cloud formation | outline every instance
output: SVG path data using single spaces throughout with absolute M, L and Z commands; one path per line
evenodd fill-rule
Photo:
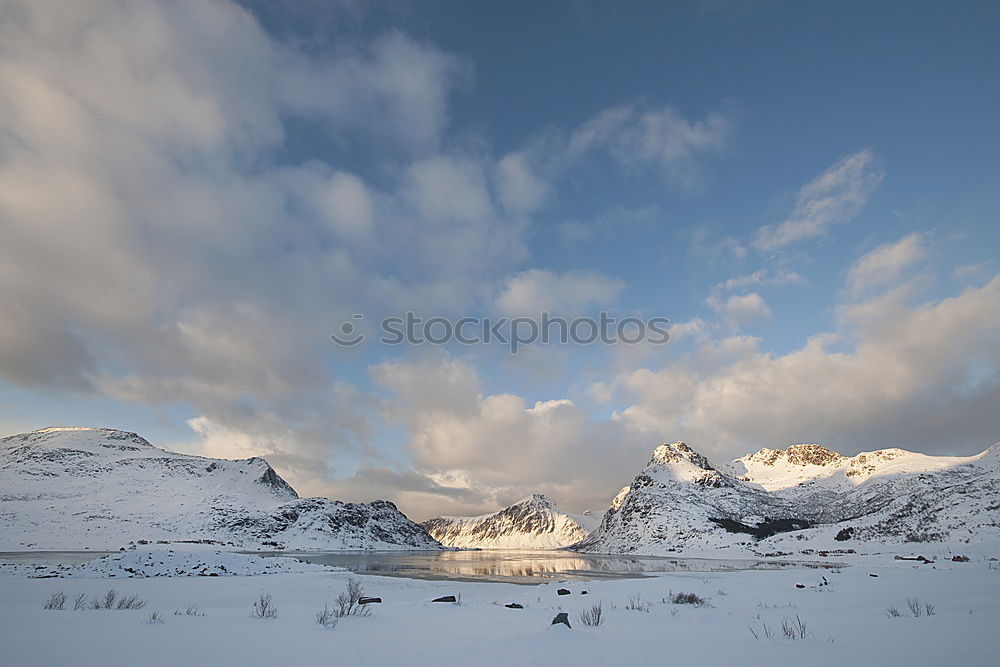
M 898 279 L 903 271 L 926 256 L 925 237 L 922 233 L 911 233 L 897 241 L 881 245 L 862 256 L 849 268 L 847 276 L 848 289 L 856 294 L 872 288 L 876 288 Z
M 882 170 L 877 166 L 874 154 L 869 149 L 863 149 L 840 160 L 799 190 L 794 207 L 789 217 L 780 224 L 765 226 L 759 229 L 753 241 L 755 247 L 764 251 L 775 251 L 793 243 L 821 236 L 833 225 L 848 222 L 860 213 L 883 178 Z

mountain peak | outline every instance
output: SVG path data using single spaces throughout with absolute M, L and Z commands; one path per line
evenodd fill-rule
M 33 450 L 56 450 L 60 449 L 96 452 L 106 450 L 128 451 L 137 452 L 158 449 L 136 433 L 115 429 L 72 426 L 54 426 L 1 438 L 0 442 L 7 447 L 27 447 Z
M 778 461 L 783 460 L 791 465 L 799 466 L 814 465 L 818 466 L 839 465 L 848 460 L 847 458 L 838 453 L 817 444 L 794 444 L 784 450 L 778 449 L 762 448 L 755 453 L 744 457 L 740 460 L 757 462 L 769 466 L 775 465 Z
M 532 494 L 532 495 L 525 497 L 511 505 L 510 507 L 526 505 L 535 505 L 550 508 L 555 507 L 555 503 L 549 499 L 543 494 Z
M 457 547 L 489 548 L 548 549 L 560 548 L 576 542 L 585 537 L 597 523 L 597 518 L 589 515 L 575 515 L 564 511 L 543 494 L 534 494 L 494 513 L 469 517 L 444 516 L 427 519 L 421 525 L 433 537 L 446 546 Z
M 658 464 L 662 464 L 666 465 L 680 463 L 688 463 L 704 470 L 714 470 L 707 458 L 690 448 L 686 443 L 679 441 L 668 444 L 662 444 L 655 449 L 650 460 L 649 465 Z

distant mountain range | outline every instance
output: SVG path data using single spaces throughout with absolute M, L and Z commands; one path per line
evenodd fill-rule
M 431 536 L 446 546 L 459 547 L 522 549 L 555 549 L 571 545 L 585 538 L 597 525 L 599 520 L 589 514 L 575 515 L 564 511 L 543 495 L 536 494 L 521 500 L 496 513 L 470 517 L 458 517 L 446 516 L 429 519 L 421 524 Z
M 794 445 L 785 450 L 764 449 L 717 467 L 681 441 L 657 447 L 643 470 L 617 494 L 602 518 L 567 513 L 543 495 L 533 495 L 495 513 L 472 517 L 435 517 L 417 526 L 389 502 L 347 503 L 321 498 L 302 499 L 263 459 L 223 460 L 174 453 L 155 447 L 136 434 L 108 429 L 50 428 L 0 439 L 0 550 L 114 549 L 131 542 L 204 541 L 251 549 L 362 550 L 466 548 L 570 549 L 601 553 L 717 555 L 767 555 L 888 545 L 933 543 L 960 549 L 966 545 L 1000 545 L 1000 444 L 971 457 L 936 457 L 892 448 L 845 457 L 818 445 Z
M 1000 444 L 971 457 L 935 457 L 892 448 L 845 457 L 818 445 L 794 445 L 785 450 L 763 449 L 717 468 L 681 441 L 657 447 L 645 468 L 614 500 L 596 530 L 571 548 L 581 551 L 654 554 L 741 549 L 757 554 L 822 549 L 847 548 L 859 544 L 944 543 L 960 549 L 964 544 L 1000 544 Z
M 263 459 L 223 460 L 174 453 L 155 447 L 137 434 L 108 429 L 50 428 L 0 439 L 0 550 L 115 549 L 131 541 L 210 541 L 245 548 L 335 550 L 441 549 L 441 545 L 388 502 L 346 503 L 320 498 L 302 499 Z

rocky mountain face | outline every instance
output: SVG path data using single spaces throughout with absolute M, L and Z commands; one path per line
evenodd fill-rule
M 828 550 L 872 543 L 936 543 L 954 545 L 1000 543 L 1000 445 L 972 457 L 934 457 L 893 448 L 846 457 L 817 445 L 794 445 L 785 450 L 765 449 L 717 467 L 682 442 L 659 446 L 642 472 L 615 499 L 595 531 L 571 548 L 583 551 L 657 554 L 739 548 L 754 554 L 783 551 Z
M 446 546 L 470 548 L 546 549 L 555 549 L 570 545 L 584 538 L 597 525 L 597 520 L 589 514 L 576 515 L 565 512 L 543 495 L 536 494 L 493 514 L 471 517 L 438 517 L 427 520 L 421 524 L 431 536 Z
M 158 448 L 136 434 L 108 429 L 50 428 L 0 439 L 0 550 L 49 549 L 115 549 L 131 541 L 208 541 L 248 548 L 339 550 L 344 549 L 436 549 L 442 546 L 406 517 L 390 502 L 344 503 L 323 498 L 302 499 L 263 459 L 224 460 L 179 454 Z

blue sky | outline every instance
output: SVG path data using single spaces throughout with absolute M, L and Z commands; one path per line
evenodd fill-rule
M 213 456 L 265 455 L 301 492 L 361 500 L 387 496 L 415 516 L 483 511 L 541 490 L 574 509 L 602 506 L 661 442 L 682 439 L 716 460 L 808 440 L 848 453 L 897 446 L 932 453 L 974 453 L 1000 439 L 998 229 L 1000 54 L 995 38 L 1000 12 L 994 3 L 743 3 L 719 1 L 683 3 L 355 3 L 351 2 L 79 3 L 70 12 L 47 2 L 8 2 L 0 19 L 0 277 L 0 426 L 10 433 L 57 424 L 104 425 L 134 430 L 163 446 Z M 355 312 L 369 324 L 409 309 L 425 315 L 533 316 L 542 308 L 566 315 L 661 316 L 674 322 L 674 339 L 665 346 L 536 346 L 513 357 L 499 346 L 335 348 L 326 337 Z

